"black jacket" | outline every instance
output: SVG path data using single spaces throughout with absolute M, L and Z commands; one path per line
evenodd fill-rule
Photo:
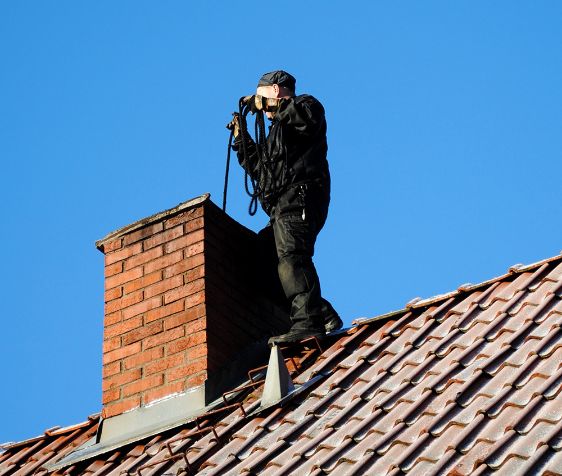
M 323 106 L 318 100 L 308 94 L 282 100 L 270 126 L 266 142 L 268 160 L 264 163 L 258 156 L 255 142 L 246 135 L 246 158 L 244 157 L 241 144 L 242 135 L 238 136 L 233 147 L 237 152 L 239 162 L 252 178 L 262 192 L 259 198 L 265 212 L 269 215 L 281 196 L 295 185 L 308 184 L 317 184 L 329 198 L 330 190 L 330 177 L 327 159 L 326 119 Z

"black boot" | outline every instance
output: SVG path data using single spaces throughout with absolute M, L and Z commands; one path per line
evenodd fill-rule
M 285 343 L 295 343 L 303 340 L 310 337 L 323 338 L 325 335 L 324 329 L 318 330 L 308 330 L 299 329 L 291 330 L 285 334 L 277 336 L 272 337 L 268 340 L 268 344 L 272 346 Z
M 338 330 L 342 328 L 343 326 L 343 322 L 339 316 L 340 315 L 334 314 L 336 315 L 332 315 L 325 317 L 324 324 L 325 331 L 326 333 L 330 333 Z
M 285 334 L 277 336 L 271 337 L 268 342 L 270 346 L 286 343 L 295 343 L 310 337 L 321 338 L 325 336 L 325 330 L 323 326 L 318 323 L 318 319 L 311 319 L 304 321 L 299 321 L 295 322 L 289 331 Z
M 344 324 L 338 314 L 330 303 L 326 299 L 322 298 L 322 314 L 324 317 L 324 324 L 325 332 L 328 333 L 333 332 L 342 328 Z

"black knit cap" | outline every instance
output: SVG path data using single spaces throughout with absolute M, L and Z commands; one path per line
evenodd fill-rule
M 270 86 L 276 84 L 282 86 L 291 90 L 291 91 L 295 91 L 296 79 L 290 74 L 282 70 L 278 70 L 264 74 L 260 79 L 257 86 Z

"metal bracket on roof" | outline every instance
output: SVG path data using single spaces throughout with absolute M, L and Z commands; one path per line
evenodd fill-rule
M 269 406 L 278 402 L 288 395 L 289 393 L 293 392 L 295 388 L 286 365 L 281 351 L 276 344 L 271 349 L 270 355 L 261 403 L 261 407 Z
M 321 372 L 313 377 L 305 383 L 301 385 L 294 385 L 291 378 L 280 348 L 277 346 L 272 346 L 270 353 L 270 357 L 261 401 L 260 406 L 247 415 L 251 418 L 272 407 L 282 406 L 289 401 L 312 386 L 321 379 L 325 378 L 330 372 L 325 373 Z

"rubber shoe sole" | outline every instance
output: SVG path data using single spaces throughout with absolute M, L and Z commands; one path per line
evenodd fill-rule
M 324 337 L 324 333 L 320 331 L 308 330 L 300 330 L 298 331 L 290 331 L 287 333 L 282 335 L 271 337 L 268 341 L 268 345 L 273 346 L 279 344 L 290 343 L 294 343 L 299 342 L 307 338 L 313 337 L 320 338 Z

